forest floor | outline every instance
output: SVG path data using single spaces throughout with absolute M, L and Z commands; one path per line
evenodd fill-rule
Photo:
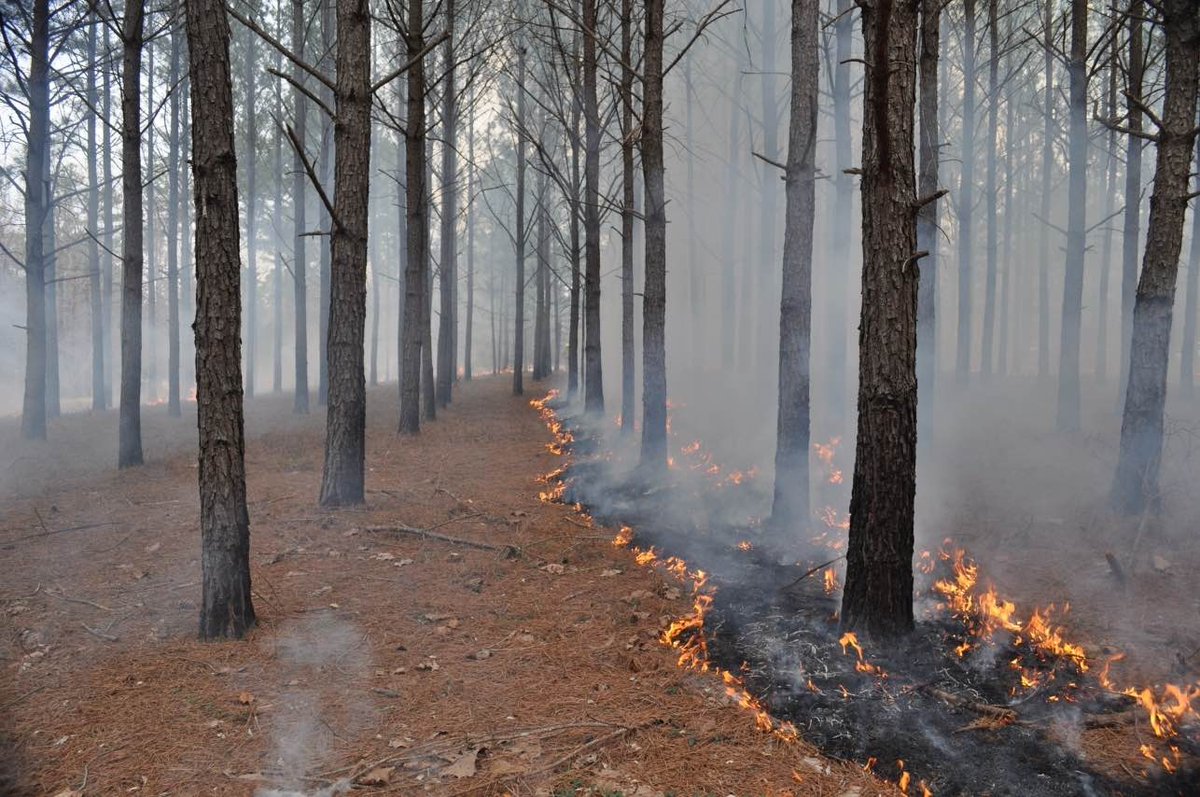
M 662 627 L 691 609 L 687 588 L 610 544 L 615 530 L 589 527 L 567 506 L 540 502 L 538 477 L 562 462 L 545 448 L 551 437 L 527 398 L 514 398 L 506 377 L 463 384 L 452 407 L 413 440 L 395 435 L 395 386 L 371 389 L 368 405 L 368 503 L 360 510 L 322 511 L 316 505 L 323 453 L 324 410 L 293 417 L 290 397 L 259 397 L 247 405 L 247 460 L 254 596 L 259 625 L 244 642 L 198 643 L 199 545 L 194 405 L 172 420 L 161 405 L 144 411 L 147 466 L 115 470 L 115 413 L 76 414 L 54 421 L 49 444 L 20 443 L 13 420 L 0 424 L 0 548 L 3 552 L 0 705 L 0 791 L 18 794 L 334 794 L 353 781 L 366 793 L 654 796 L 825 794 L 863 797 L 898 792 L 855 765 L 825 759 L 802 741 L 790 744 L 756 730 L 752 715 L 732 704 L 717 676 L 678 669 L 674 653 L 657 642 Z M 428 529 L 455 542 L 385 530 L 399 526 Z

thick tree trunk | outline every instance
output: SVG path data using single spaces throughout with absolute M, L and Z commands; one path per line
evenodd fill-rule
M 964 384 L 968 381 L 971 369 L 973 311 L 972 306 L 972 238 L 974 194 L 976 105 L 975 85 L 976 77 L 976 39 L 975 0 L 964 0 L 963 67 L 962 145 L 961 154 L 960 187 L 957 199 L 957 214 L 959 225 L 957 237 L 959 262 L 956 372 L 959 383 Z
M 913 146 L 916 66 L 917 0 L 873 0 L 862 8 L 866 60 L 862 161 L 863 271 L 857 442 L 851 501 L 846 580 L 842 604 L 842 625 L 878 638 L 904 634 L 913 628 L 913 578 L 912 573 L 916 440 L 916 322 L 918 278 L 916 263 L 916 202 Z
M 424 341 L 421 329 L 423 287 L 425 263 L 428 259 L 428 231 L 424 222 L 428 197 L 426 185 L 425 63 L 418 56 L 424 48 L 423 23 L 423 0 L 408 0 L 408 24 L 405 39 L 408 59 L 415 60 L 407 74 L 405 157 L 405 178 L 406 200 L 404 204 L 406 253 L 401 308 L 400 418 L 399 429 L 401 434 L 414 435 L 420 431 L 420 391 L 422 352 Z
M 641 147 L 645 194 L 645 279 L 643 303 L 643 408 L 641 454 L 641 467 L 652 473 L 665 469 L 667 462 L 667 390 L 665 344 L 666 276 L 666 225 L 665 168 L 663 142 L 663 84 L 664 0 L 646 0 L 644 10 L 645 16 L 642 126 Z M 589 295 L 589 314 L 593 312 Z
M 1068 176 L 1068 218 L 1061 333 L 1057 425 L 1060 430 L 1071 431 L 1080 429 L 1080 354 L 1085 246 L 1086 242 L 1086 183 L 1088 139 L 1087 122 L 1087 0 L 1072 0 L 1070 55 L 1068 61 L 1070 108 Z
M 178 283 L 178 267 L 179 232 L 178 228 L 179 184 L 180 92 L 173 89 L 170 102 L 170 136 L 168 160 L 167 281 L 168 320 L 168 412 L 171 417 L 181 417 L 180 376 L 180 329 Z M 178 81 L 182 46 L 183 31 L 177 28 L 172 31 L 169 83 L 173 88 Z
M 780 311 L 779 392 L 772 523 L 791 529 L 807 521 L 809 513 L 810 377 L 813 233 L 815 212 L 815 161 L 817 134 L 819 64 L 818 60 L 819 0 L 792 0 L 791 29 L 791 97 L 786 180 L 786 206 Z
M 1142 113 L 1132 98 L 1127 103 L 1127 125 L 1132 132 L 1127 138 L 1122 245 L 1121 330 L 1121 345 L 1120 404 L 1125 405 L 1124 391 L 1128 384 L 1133 321 L 1133 311 L 1138 281 L 1138 258 L 1141 250 L 1140 242 L 1143 140 L 1138 137 L 1143 128 Z M 1143 0 L 1129 0 L 1127 20 L 1129 27 L 1129 49 L 1126 90 L 1131 97 L 1141 99 L 1144 94 L 1144 79 L 1146 60 L 1143 33 L 1145 6 Z
M 621 107 L 621 158 L 622 180 L 621 229 L 621 312 L 622 370 L 620 430 L 622 435 L 628 436 L 633 432 L 636 418 L 635 399 L 634 277 L 635 133 L 633 86 L 633 0 L 622 0 L 621 29 L 621 58 L 622 64 L 619 91 Z
M 336 123 L 334 127 L 335 168 L 331 249 L 330 314 L 328 348 L 329 386 L 324 469 L 319 504 L 326 507 L 355 505 L 364 502 L 366 388 L 364 366 L 371 134 L 370 10 L 368 0 L 337 0 Z
M 22 427 L 22 434 L 25 439 L 44 440 L 46 436 L 46 328 L 45 253 L 42 227 L 50 206 L 49 186 L 44 177 L 48 160 L 49 116 L 49 0 L 35 0 L 33 7 L 30 54 L 30 69 L 27 84 L 30 118 L 26 151 L 25 225 L 26 323 L 27 342 Z
M 122 34 L 123 57 L 122 76 L 122 150 L 123 236 L 121 390 L 120 406 L 118 467 L 123 468 L 143 464 L 140 411 L 142 356 L 142 328 L 143 233 L 140 104 L 141 75 L 144 17 L 143 0 L 133 0 L 126 5 Z
M 455 17 L 454 0 L 445 0 L 446 30 L 450 34 L 444 43 L 443 57 L 446 73 L 443 83 L 442 111 L 443 135 L 441 174 L 442 193 L 440 248 L 440 306 L 437 349 L 437 403 L 443 407 L 451 404 L 454 375 L 455 301 L 457 277 L 457 181 L 456 138 L 457 130 L 454 55 L 453 49 Z
M 249 565 L 249 520 L 246 502 L 242 384 L 240 358 L 240 266 L 237 186 L 233 128 L 234 116 L 229 57 L 229 26 L 221 0 L 186 0 L 194 127 L 192 160 L 196 208 L 197 314 L 195 324 L 199 443 L 199 482 L 202 540 L 202 600 L 200 638 L 240 637 L 255 624 Z
M 95 155 L 98 146 L 96 110 L 99 106 L 98 99 L 96 69 L 88 69 L 86 90 L 87 102 L 90 109 L 87 116 L 87 150 L 91 156 L 87 158 L 88 180 L 87 203 L 87 230 L 89 234 L 87 253 L 89 281 L 92 381 L 92 409 L 99 411 L 107 408 L 107 397 L 105 389 L 105 348 L 106 332 L 104 320 L 104 296 L 102 290 L 100 253 L 97 241 L 99 216 L 99 191 L 98 164 Z M 97 41 L 100 24 L 94 15 L 88 23 L 87 44 L 87 55 L 90 63 L 97 64 Z
M 294 151 L 292 166 L 293 182 L 292 191 L 293 213 L 293 263 L 292 270 L 294 294 L 294 364 L 295 376 L 293 413 L 306 415 L 309 411 L 307 304 L 306 199 L 306 180 L 303 156 L 299 151 Z M 294 86 L 292 94 L 294 109 L 294 133 L 301 146 L 305 145 L 307 132 L 307 99 L 299 87 L 305 84 L 305 72 L 293 63 L 291 75 Z M 293 52 L 303 58 L 305 50 L 306 23 L 303 0 L 292 0 L 291 43 Z
M 583 109 L 585 121 L 585 187 L 584 210 L 585 266 L 585 374 L 585 411 L 592 414 L 602 414 L 604 410 L 601 346 L 600 283 L 600 200 L 599 175 L 601 138 L 599 107 L 597 97 L 597 0 L 583 0 Z
M 933 410 L 936 391 L 936 345 L 937 341 L 936 302 L 939 203 L 930 201 L 920 207 L 917 219 L 917 249 L 928 253 L 921 264 L 918 298 L 917 333 L 917 376 L 920 396 L 918 420 L 921 439 L 928 439 L 933 429 Z M 938 95 L 938 78 L 942 0 L 922 0 L 920 12 L 919 87 L 919 195 L 923 198 L 930 198 L 938 191 L 940 137 Z
M 1200 77 L 1200 10 L 1192 0 L 1165 0 L 1159 5 L 1166 41 L 1165 93 L 1161 127 L 1158 132 L 1156 166 L 1145 252 L 1135 300 L 1130 370 L 1121 431 L 1120 453 L 1111 493 L 1115 509 L 1131 515 L 1160 510 L 1159 484 L 1172 312 L 1188 197 Z

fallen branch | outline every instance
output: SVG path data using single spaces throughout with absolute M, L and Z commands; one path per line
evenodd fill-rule
M 829 566 L 831 566 L 845 557 L 844 554 L 837 557 L 810 569 L 792 582 L 781 588 L 781 591 L 789 590 L 795 587 L 809 577 Z
M 105 522 L 101 523 L 94 523 L 60 529 L 49 529 L 41 522 L 44 531 L 23 536 L 7 541 L 8 546 L 15 543 L 69 532 L 78 531 L 107 526 L 118 525 L 114 522 Z
M 919 691 L 952 706 L 965 709 L 973 712 L 1007 724 L 1014 724 L 1018 722 L 1019 718 L 1016 712 L 1008 708 L 977 702 L 955 694 L 930 686 L 923 686 Z
M 379 526 L 365 527 L 363 531 L 374 533 L 388 533 L 438 541 L 450 544 L 474 549 L 494 551 L 503 554 L 507 559 L 520 553 L 519 549 L 511 545 L 497 545 L 443 535 L 427 529 L 399 525 L 395 526 Z
M 102 640 L 115 643 L 115 642 L 119 641 L 117 637 L 91 627 L 84 623 L 79 623 L 86 631 Z
M 110 608 L 86 599 L 74 598 L 58 592 L 47 590 L 45 594 L 58 598 L 67 602 L 90 606 L 105 611 L 112 611 Z
M 1090 729 L 1121 727 L 1122 726 L 1134 723 L 1145 713 L 1138 709 L 1124 711 L 1105 714 L 1089 715 L 1084 719 L 1084 727 Z

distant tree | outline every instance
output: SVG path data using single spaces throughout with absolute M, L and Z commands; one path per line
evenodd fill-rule
M 294 147 L 292 167 L 293 239 L 292 273 L 294 296 L 294 394 L 293 413 L 308 414 L 309 404 L 307 336 L 307 311 L 306 192 L 306 182 L 303 151 Z M 307 133 L 307 100 L 305 85 L 305 72 L 299 63 L 293 62 L 290 74 L 291 78 L 294 112 L 292 132 L 299 142 L 305 142 Z M 304 11 L 304 0 L 292 0 L 291 29 L 291 49 L 298 58 L 304 58 L 306 37 L 306 21 Z
M 425 46 L 423 27 L 423 0 L 407 0 L 407 25 L 403 28 L 407 54 L 411 65 L 407 73 L 407 101 L 405 146 L 406 224 L 407 232 L 404 289 L 402 312 L 399 431 L 403 434 L 418 434 L 420 427 L 420 385 L 424 334 L 421 327 L 426 264 L 429 258 L 428 228 L 425 222 L 428 197 L 426 174 L 425 64 L 421 55 Z
M 1165 94 L 1161 119 L 1151 114 L 1158 130 L 1151 135 L 1157 146 L 1156 167 L 1144 258 L 1134 308 L 1130 366 L 1121 431 L 1120 452 L 1111 497 L 1116 510 L 1129 514 L 1160 510 L 1159 482 L 1173 307 L 1189 192 L 1196 128 L 1197 98 L 1200 93 L 1200 7 L 1192 0 L 1163 0 L 1152 4 L 1159 15 L 1166 41 Z M 1146 109 L 1143 99 L 1137 98 L 1140 113 Z
M 931 202 L 921 207 L 917 220 L 918 249 L 928 253 L 921 265 L 921 277 L 918 292 L 917 345 L 917 374 L 920 400 L 918 405 L 919 429 L 922 435 L 931 430 L 937 378 L 936 370 L 937 356 L 936 289 L 939 261 L 937 253 L 938 233 L 938 204 Z M 920 9 L 919 90 L 919 194 L 929 197 L 938 191 L 941 132 L 939 124 L 938 74 L 941 28 L 942 0 L 922 0 Z
M 122 75 L 122 167 L 123 221 L 122 328 L 122 357 L 118 468 L 141 465 L 143 461 L 140 411 L 142 364 L 143 236 L 141 137 L 141 68 L 144 39 L 144 0 L 130 0 L 126 5 L 121 37 L 123 58 Z
M 442 195 L 439 275 L 440 279 L 437 360 L 437 400 L 440 407 L 451 404 L 455 370 L 456 290 L 458 276 L 457 261 L 458 182 L 457 145 L 457 102 L 455 78 L 455 0 L 444 0 L 447 37 L 443 46 L 445 69 L 442 102 L 442 155 L 441 172 Z
M 585 271 L 584 278 L 584 374 L 585 408 L 587 412 L 603 414 L 604 399 L 601 352 L 600 215 L 600 168 L 601 124 L 597 92 L 598 58 L 597 33 L 597 0 L 582 0 L 583 48 L 582 66 L 583 110 L 585 129 L 585 163 L 584 174 L 585 194 L 583 203 Z
M 44 176 L 48 170 L 50 117 L 49 76 L 50 10 L 48 0 L 33 0 L 29 53 L 30 65 L 26 85 L 29 119 L 26 153 L 25 192 L 25 241 L 24 264 L 27 308 L 26 327 L 27 339 L 22 434 L 25 439 L 42 440 L 46 439 L 47 401 L 46 385 L 47 335 L 46 302 L 46 250 L 42 233 L 44 222 L 50 211 L 50 186 Z
M 913 629 L 913 576 L 912 571 L 916 441 L 916 322 L 918 285 L 916 220 L 919 204 L 915 191 L 914 130 L 918 0 L 893 0 L 889 3 L 866 3 L 861 7 L 866 59 L 862 160 L 863 266 L 857 434 L 845 586 L 842 603 L 842 626 L 876 637 L 895 637 Z
M 192 115 L 194 128 L 192 158 L 196 214 L 197 313 L 195 324 L 199 443 L 199 481 L 202 539 L 202 603 L 200 619 L 200 638 L 241 637 L 257 621 L 252 603 L 249 558 L 249 520 L 246 502 L 240 332 L 240 269 L 238 208 L 228 23 L 222 0 L 185 0 L 189 44 Z
M 643 302 L 643 389 L 641 467 L 657 471 L 665 468 L 667 461 L 667 390 L 665 341 L 667 228 L 663 139 L 663 96 L 664 0 L 646 0 L 644 12 L 645 19 L 641 148 L 645 193 L 645 278 Z
M 813 232 L 814 228 L 819 65 L 818 56 L 819 0 L 792 0 L 791 27 L 791 93 L 786 172 L 786 202 L 783 256 L 778 379 L 779 394 L 772 521 L 781 524 L 804 523 L 809 517 L 810 378 Z

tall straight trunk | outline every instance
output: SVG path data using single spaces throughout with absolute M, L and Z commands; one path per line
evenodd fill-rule
M 829 248 L 830 315 L 829 320 L 830 335 L 826 361 L 828 392 L 831 410 L 830 427 L 839 432 L 847 427 L 848 395 L 848 360 L 847 306 L 850 286 L 854 276 L 854 180 L 844 171 L 854 166 L 851 114 L 852 77 L 851 68 L 854 16 L 851 12 L 855 0 L 836 0 L 837 17 L 834 23 L 836 59 L 833 68 L 833 112 L 836 170 L 834 178 L 834 195 L 832 242 Z
M 1106 135 L 1106 167 L 1104 197 L 1104 226 L 1100 260 L 1100 279 L 1098 295 L 1097 343 L 1094 373 L 1098 382 L 1107 381 L 1108 353 L 1108 318 L 1113 228 L 1111 222 L 1114 212 L 1117 182 L 1116 131 L 1110 129 Z M 1108 83 L 1105 106 L 1105 114 L 1108 119 L 1114 119 L 1116 115 L 1117 89 L 1118 82 L 1119 28 L 1114 27 L 1109 42 Z
M 526 108 L 525 85 L 526 53 L 524 43 L 518 43 L 517 72 L 517 107 L 516 198 L 515 239 L 516 261 L 513 363 L 513 395 L 523 395 L 524 345 L 524 299 L 526 235 L 525 206 L 526 149 L 525 138 Z M 593 0 L 584 0 L 585 8 Z
M 145 170 L 150 178 L 145 184 L 146 203 L 145 226 L 145 283 L 146 323 L 142 335 L 148 335 L 144 355 L 145 389 L 153 401 L 158 401 L 158 353 L 159 349 L 157 296 L 158 290 L 158 246 L 157 189 L 155 126 L 152 119 L 146 128 Z M 155 95 L 155 42 L 152 36 L 144 44 L 148 75 L 146 105 L 152 116 L 157 110 Z
M 777 330 L 773 310 L 779 294 L 779 284 L 775 275 L 779 257 L 777 225 L 779 212 L 779 175 L 776 165 L 763 162 L 758 164 L 762 171 L 760 234 L 758 241 L 757 263 L 758 267 L 757 283 L 755 373 L 766 385 L 770 376 L 770 370 L 775 364 Z M 776 162 L 780 160 L 779 152 L 780 102 L 777 86 L 776 8 L 780 0 L 762 0 L 763 11 L 762 26 L 762 68 L 760 76 L 762 97 L 762 139 L 763 155 Z
M 432 319 L 433 277 L 432 254 L 427 250 L 426 260 L 423 266 L 424 271 L 421 310 L 421 333 L 423 338 L 421 372 L 421 391 L 422 413 L 425 420 L 435 420 L 437 408 L 433 359 Z M 430 143 L 426 140 L 426 185 L 431 192 L 434 184 L 433 163 Z M 431 201 L 426 204 L 425 215 L 422 221 L 427 230 L 427 241 L 432 235 L 432 205 Z
M 52 135 L 47 141 L 44 178 L 48 203 L 42 228 L 44 260 L 43 264 L 45 284 L 46 370 L 46 393 L 47 415 L 51 420 L 61 415 L 60 393 L 60 371 L 58 318 L 57 227 L 57 199 L 54 194 L 57 171 L 52 175 L 51 156 Z
M 366 394 L 364 356 L 369 209 L 372 93 L 371 85 L 370 10 L 368 0 L 337 0 L 336 124 L 334 128 L 335 171 L 331 241 L 330 314 L 328 348 L 329 384 L 324 470 L 319 499 L 322 506 L 333 507 L 361 504 L 364 500 Z
M 1121 405 L 1125 403 L 1124 389 L 1128 385 L 1135 296 L 1138 282 L 1138 261 L 1140 246 L 1143 141 L 1139 136 L 1143 128 L 1142 113 L 1132 98 L 1127 103 L 1128 118 L 1126 123 L 1132 133 L 1127 137 L 1122 245 L 1121 332 Z M 1144 78 L 1146 63 L 1143 27 L 1145 12 L 1144 0 L 1129 0 L 1127 19 L 1130 39 L 1127 75 L 1127 92 L 1131 97 L 1141 99 L 1144 95 Z
M 936 308 L 938 226 L 939 204 L 930 200 L 922 205 L 917 215 L 917 249 L 928 253 L 920 267 L 917 324 L 917 377 L 919 390 L 918 421 L 922 440 L 932 434 L 934 400 L 936 392 L 936 345 L 937 341 Z M 919 175 L 918 194 L 924 198 L 930 198 L 938 191 L 940 130 L 938 104 L 941 0 L 921 0 L 920 14 L 919 69 Z
M 957 208 L 959 226 L 957 238 L 959 263 L 956 372 L 959 383 L 963 385 L 969 378 L 971 367 L 972 329 L 972 238 L 974 191 L 976 118 L 976 37 L 975 0 L 964 0 L 963 66 L 962 149 L 962 160 Z
M 1195 360 L 1197 341 L 1197 302 L 1200 297 L 1200 208 L 1192 207 L 1192 227 L 1190 241 L 1185 319 L 1182 347 L 1181 370 L 1185 395 L 1190 398 L 1194 396 L 1195 388 Z M 1200 138 L 1198 138 L 1196 161 L 1200 165 Z M 1200 179 L 1196 188 L 1200 191 Z
M 819 13 L 818 0 L 792 0 L 791 29 L 791 92 L 786 179 L 786 203 L 780 311 L 779 393 L 772 521 L 793 528 L 807 521 L 809 513 L 810 374 L 812 287 L 812 258 L 815 206 L 815 155 L 818 126 L 818 45 Z
M 581 147 L 580 128 L 582 112 L 582 102 L 576 80 L 570 119 L 570 129 L 568 133 L 571 157 L 571 192 L 568 202 L 570 217 L 570 263 L 571 269 L 568 347 L 568 398 L 574 398 L 579 388 L 581 293 L 581 195 L 583 190 L 580 163 Z
M 621 106 L 621 158 L 622 180 L 621 229 L 621 309 L 622 370 L 620 430 L 624 436 L 632 434 L 636 415 L 635 401 L 634 274 L 634 219 L 635 187 L 634 168 L 635 150 L 633 83 L 633 0 L 622 0 L 621 29 L 621 58 L 622 64 L 619 91 Z
M 294 395 L 293 412 L 297 414 L 309 413 L 307 304 L 306 201 L 306 180 L 303 156 L 299 151 L 294 151 L 292 164 L 293 242 L 293 263 L 292 270 L 294 294 Z M 305 72 L 293 63 L 291 73 L 293 85 L 292 100 L 294 107 L 294 134 L 302 147 L 306 141 L 307 129 L 307 100 L 301 88 L 305 82 Z M 292 0 L 291 33 L 291 50 L 302 58 L 305 51 L 306 23 L 303 0 Z
M 597 0 L 583 0 L 583 110 L 585 121 L 585 187 L 584 210 L 585 266 L 585 393 L 585 412 L 602 415 L 604 409 L 602 366 L 600 299 L 601 295 L 600 242 L 600 119 L 597 91 Z
M 549 287 L 547 279 L 549 266 L 548 189 L 548 179 L 545 170 L 539 170 L 537 182 L 537 213 L 536 268 L 535 274 L 536 290 L 536 309 L 535 318 L 533 375 L 535 380 L 544 379 L 549 373 Z
M 30 118 L 26 151 L 25 225 L 26 319 L 27 344 L 22 422 L 22 434 L 25 439 L 44 440 L 46 436 L 46 321 L 45 254 L 42 227 L 50 205 L 49 186 L 44 177 L 48 160 L 49 118 L 49 0 L 34 0 L 30 46 L 30 68 L 27 85 Z
M 451 402 L 454 378 L 455 298 L 457 278 L 457 179 L 456 138 L 457 130 L 454 55 L 455 0 L 445 0 L 446 30 L 449 34 L 444 43 L 443 58 L 446 72 L 443 83 L 442 111 L 443 131 L 441 174 L 442 194 L 440 247 L 440 307 L 437 350 L 437 400 L 439 405 L 446 406 Z
M 866 59 L 862 160 L 863 272 L 857 439 L 851 502 L 846 578 L 842 604 L 842 626 L 876 637 L 897 636 L 913 629 L 913 577 L 912 572 L 916 442 L 916 319 L 917 301 L 915 172 L 913 150 L 916 65 L 917 0 L 881 0 L 862 9 Z
M 370 326 L 369 382 L 372 387 L 379 385 L 379 332 L 381 307 L 380 296 L 380 267 L 381 229 L 386 222 L 381 211 L 381 203 L 377 191 L 370 197 L 369 210 L 372 228 L 377 231 L 369 237 L 369 257 L 370 283 L 369 294 L 371 305 L 369 314 Z M 371 151 L 378 152 L 379 141 L 376 128 L 372 124 L 371 131 Z
M 179 183 L 180 92 L 174 89 L 179 79 L 183 32 L 177 28 L 172 31 L 169 76 L 169 84 L 173 87 L 170 103 L 170 137 L 168 153 L 168 214 L 166 235 L 167 241 L 168 360 L 168 412 L 171 417 L 181 417 L 180 380 L 180 336 L 178 282 L 178 259 L 179 237 L 178 229 Z
M 1039 259 L 1038 292 L 1038 376 L 1044 380 L 1050 376 L 1050 308 L 1049 285 L 1049 216 L 1051 208 L 1051 192 L 1054 164 L 1053 127 L 1055 100 L 1054 67 L 1055 46 L 1053 28 L 1053 4 L 1046 2 L 1043 22 L 1045 39 L 1042 44 L 1044 52 L 1044 93 L 1040 206 L 1041 222 L 1038 244 Z
M 327 405 L 329 386 L 329 332 L 332 297 L 331 293 L 332 243 L 332 220 L 324 203 L 318 203 L 318 222 L 321 235 L 318 239 L 319 267 L 319 323 L 318 406 Z M 321 53 L 318 63 L 321 70 L 327 77 L 334 78 L 335 38 L 334 10 L 338 0 L 317 0 L 320 9 Z M 334 121 L 323 117 L 320 128 L 320 147 L 318 156 L 317 173 L 328 195 L 333 181 Z M 319 94 L 327 107 L 334 107 L 333 91 L 322 83 L 318 88 Z
M 641 144 L 645 197 L 645 278 L 643 302 L 643 414 L 640 465 L 651 472 L 661 471 L 667 466 L 667 390 L 665 344 L 666 276 L 666 225 L 665 168 L 663 138 L 663 88 L 664 0 L 645 0 L 645 16 L 642 127 Z M 589 313 L 593 312 L 589 297 Z
M 272 135 L 274 195 L 273 222 L 274 234 L 273 293 L 273 358 L 272 389 L 274 393 L 282 393 L 283 353 L 283 312 L 284 224 L 282 135 Z M 274 111 L 276 119 L 283 119 L 282 81 L 276 80 Z M 276 9 L 279 39 L 283 40 L 284 19 L 283 14 L 283 0 L 277 0 Z M 275 71 L 283 73 L 283 56 L 277 53 L 274 62 Z
M 708 351 L 706 330 L 707 326 L 704 322 L 704 298 L 705 276 L 697 250 L 695 186 L 695 131 L 694 112 L 695 96 L 692 67 L 693 53 L 689 50 L 684 60 L 686 189 L 685 198 L 687 225 L 687 255 L 689 286 L 690 322 L 691 328 L 689 357 L 693 368 L 701 367 Z
M 1158 5 L 1166 41 L 1165 91 L 1161 124 L 1157 136 L 1156 168 L 1147 229 L 1147 242 L 1135 301 L 1129 377 L 1121 430 L 1120 452 L 1111 494 L 1116 510 L 1132 515 L 1160 510 L 1159 469 L 1161 462 L 1173 304 L 1188 200 L 1200 80 L 1200 10 L 1192 0 L 1164 0 Z
M 426 89 L 424 58 L 417 58 L 424 48 L 423 23 L 423 0 L 408 0 L 408 23 L 405 38 L 407 58 L 415 61 L 407 73 L 405 156 L 405 240 L 406 252 L 401 309 L 401 358 L 399 379 L 400 399 L 399 432 L 412 436 L 420 431 L 420 390 L 422 351 L 424 340 L 421 329 L 424 270 L 428 255 L 428 230 L 424 223 L 428 198 L 426 187 L 426 127 L 424 97 Z
M 723 227 L 721 285 L 721 369 L 728 374 L 733 371 L 737 323 L 736 314 L 736 283 L 735 238 L 737 234 L 737 219 L 740 178 L 738 164 L 740 153 L 741 89 L 743 77 L 740 65 L 742 48 L 737 48 L 739 65 L 734 77 L 734 85 L 729 95 L 729 125 L 727 157 L 725 175 L 725 189 L 728 202 L 727 211 L 729 218 Z M 630 222 L 630 234 L 632 234 L 633 220 L 631 215 Z M 632 256 L 629 270 L 632 277 Z M 632 290 L 630 301 L 632 313 Z
M 1000 44 L 998 18 L 998 0 L 988 0 L 989 56 L 988 105 L 985 190 L 987 205 L 985 267 L 985 289 L 982 340 L 981 371 L 985 377 L 992 375 L 995 340 L 997 293 L 998 219 L 997 173 L 998 169 L 997 147 L 998 143 L 999 97 L 999 54 Z
M 100 202 L 104 217 L 103 231 L 98 234 L 103 242 L 102 252 L 103 306 L 102 310 L 103 326 L 103 339 L 105 343 L 104 378 L 104 407 L 113 406 L 113 371 L 117 353 L 114 331 L 113 315 L 115 302 L 114 285 L 115 260 L 113 254 L 115 246 L 114 235 L 115 224 L 112 161 L 112 129 L 111 96 L 112 69 L 110 65 L 102 70 L 102 97 L 99 106 L 105 123 L 102 127 L 101 146 L 101 163 L 103 179 Z M 109 27 L 101 24 L 103 31 L 103 47 L 105 61 L 110 59 Z
M 181 248 L 180 266 L 181 350 L 186 352 L 186 346 L 191 345 L 191 357 L 181 354 L 181 385 L 188 387 L 190 397 L 195 397 L 195 364 L 193 336 L 185 334 L 190 329 L 195 313 L 192 220 L 192 185 L 190 165 L 186 156 L 180 159 L 180 221 L 183 244 Z M 186 153 L 191 149 L 191 127 L 189 115 L 190 101 L 190 81 L 184 80 L 181 87 L 181 152 Z M 184 44 L 186 50 L 186 38 Z
M 142 333 L 143 231 L 140 105 L 141 71 L 144 19 L 143 0 L 133 0 L 126 4 L 122 33 L 122 183 L 123 207 L 122 348 L 118 467 L 123 468 L 143 464 L 140 410 L 142 359 Z
M 474 137 L 475 105 L 472 96 L 468 103 L 470 110 L 467 128 L 467 186 L 465 207 L 466 217 L 467 249 L 467 289 L 463 360 L 464 364 L 464 381 L 471 381 L 474 327 L 475 279 L 475 219 L 472 207 L 475 187 L 475 156 Z
M 1012 223 L 1014 215 L 1014 197 L 1013 144 L 1017 139 L 1015 116 L 1015 104 L 1011 91 L 1011 77 L 1005 81 L 1009 87 L 1004 91 L 1005 109 L 1004 185 L 1004 205 L 1002 239 L 1003 245 L 1003 254 L 999 261 L 1003 264 L 999 317 L 999 338 L 997 372 L 1001 375 L 1007 375 L 1009 370 L 1010 332 L 1012 321 L 1010 309 L 1016 275 L 1016 270 L 1012 255 Z M 1012 19 L 1010 15 L 1006 24 L 1005 42 L 1012 42 Z M 1006 74 L 1012 75 L 1012 55 L 1005 55 Z
M 246 319 L 244 335 L 245 347 L 245 367 L 244 390 L 247 397 L 254 397 L 257 358 L 258 316 L 257 223 L 257 126 L 257 35 L 251 33 L 247 38 L 247 45 L 244 77 L 246 89 L 244 159 L 246 192 L 245 203 L 246 244 L 247 248 L 245 313 Z
M 97 241 L 99 216 L 99 195 L 100 191 L 97 160 L 94 156 L 98 147 L 96 110 L 99 106 L 98 99 L 96 69 L 88 69 L 86 88 L 87 103 L 89 108 L 87 119 L 88 180 L 87 199 L 87 228 L 89 235 L 87 254 L 90 309 L 92 384 L 92 410 L 103 410 L 107 408 L 107 398 L 105 390 L 105 348 L 106 332 L 104 320 L 105 309 L 102 288 L 100 255 Z M 99 24 L 94 14 L 88 23 L 87 42 L 87 54 L 89 63 L 95 64 L 97 60 L 97 44 Z
M 1068 61 L 1070 108 L 1068 174 L 1068 216 L 1060 352 L 1057 428 L 1066 432 L 1080 428 L 1080 354 L 1083 280 L 1086 237 L 1086 181 L 1088 140 L 1087 121 L 1087 0 L 1072 0 L 1070 55 Z
M 249 518 L 246 501 L 240 331 L 240 272 L 238 208 L 228 23 L 221 0 L 186 0 L 194 126 L 192 162 L 195 177 L 197 285 L 196 350 L 198 384 L 199 482 L 202 541 L 202 605 L 200 617 L 200 638 L 240 637 L 256 623 L 251 594 Z

